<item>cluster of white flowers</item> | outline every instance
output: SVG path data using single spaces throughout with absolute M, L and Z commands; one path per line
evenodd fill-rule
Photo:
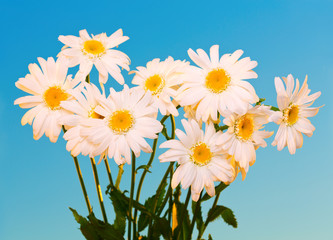
M 240 171 L 244 179 L 249 169 L 256 159 L 256 150 L 260 147 L 266 147 L 265 139 L 274 133 L 262 130 L 267 122 L 274 122 L 280 125 L 272 145 L 281 151 L 286 145 L 292 155 L 303 143 L 302 133 L 311 137 L 315 128 L 307 118 L 316 115 L 319 108 L 310 108 L 314 100 L 320 96 L 320 92 L 310 95 L 306 79 L 301 88 L 298 80 L 294 81 L 293 75 L 283 78 L 286 88 L 280 78 L 275 79 L 278 108 L 273 111 L 270 106 L 262 105 L 252 85 L 246 80 L 257 78 L 257 74 L 252 70 L 258 65 L 248 57 L 240 59 L 244 51 L 238 50 L 231 54 L 219 55 L 219 46 L 215 45 L 210 48 L 210 57 L 201 48 L 196 51 L 188 50 L 189 57 L 197 66 L 190 65 L 188 61 L 174 60 L 171 56 L 163 61 L 155 59 L 147 63 L 146 67 L 140 67 L 129 73 L 134 73 L 132 84 L 137 86 L 130 88 L 125 84 L 123 91 L 117 92 L 111 87 L 107 97 L 103 85 L 107 83 L 109 73 L 120 85 L 126 83 L 119 67 L 129 71 L 130 60 L 127 55 L 113 48 L 129 39 L 119 29 L 109 37 L 104 33 L 90 37 L 85 29 L 80 32 L 80 37 L 70 36 L 60 36 L 59 40 L 65 44 L 56 61 L 52 58 L 44 59 L 38 58 L 40 67 L 36 64 L 29 64 L 30 73 L 16 82 L 16 87 L 32 95 L 19 98 L 14 102 L 23 108 L 32 108 L 22 117 L 22 125 L 28 123 L 33 125 L 33 136 L 37 141 L 44 133 L 52 142 L 56 142 L 63 126 L 67 130 L 63 137 L 67 142 L 66 148 L 73 156 L 84 155 L 113 158 L 117 164 L 131 163 L 131 151 L 138 157 L 141 151 L 153 152 L 146 139 L 155 139 L 164 127 L 157 119 L 157 114 L 179 116 L 178 106 L 183 107 L 185 119 L 181 120 L 185 133 L 177 128 L 175 134 L 179 140 L 171 139 L 161 144 L 160 148 L 170 148 L 158 158 L 162 162 L 177 162 L 179 165 L 173 176 L 172 187 L 174 188 L 181 182 L 183 189 L 191 186 L 192 198 L 196 202 L 204 187 L 210 196 L 215 195 L 214 182 L 221 181 L 227 184 L 231 183 Z M 86 77 L 91 71 L 94 64 L 99 73 L 99 81 L 102 87 L 102 92 L 94 84 L 85 82 Z M 67 72 L 68 68 L 79 65 L 79 70 L 73 79 Z M 225 125 L 219 125 L 222 121 Z

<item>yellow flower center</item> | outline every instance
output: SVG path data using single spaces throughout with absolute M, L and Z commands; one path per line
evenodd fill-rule
M 230 81 L 230 77 L 229 76 L 225 71 L 224 69 L 216 69 L 211 71 L 210 71 L 206 77 L 206 80 L 205 85 L 211 92 L 216 93 L 220 93 L 224 91 L 229 85 Z
M 93 40 L 88 40 L 84 42 L 83 49 L 85 53 L 91 54 L 96 56 L 99 55 L 103 54 L 105 52 L 105 48 L 103 44 L 100 41 L 96 40 L 91 39 Z
M 119 111 L 115 111 L 110 117 L 108 122 L 108 126 L 116 133 L 119 134 L 126 133 L 132 127 L 134 123 L 134 119 L 131 113 L 127 110 L 117 110 Z
M 104 119 L 104 116 L 101 115 L 95 112 L 94 109 L 97 107 L 93 107 L 90 111 L 89 113 L 89 117 L 91 118 L 98 119 Z
M 299 107 L 295 105 L 292 105 L 283 111 L 284 121 L 289 125 L 294 125 L 297 121 L 299 117 L 298 118 L 299 112 Z
M 46 104 L 51 110 L 56 110 L 60 109 L 60 105 L 61 101 L 63 101 L 67 100 L 69 96 L 61 87 L 57 86 L 53 86 L 53 87 L 48 88 L 44 93 L 43 97 Z
M 149 90 L 150 91 L 151 91 L 153 95 L 160 93 L 163 88 L 165 84 L 164 80 L 163 79 L 160 75 L 156 74 L 146 79 L 145 84 L 145 91 Z
M 244 115 L 237 120 L 236 119 L 235 126 L 235 133 L 238 138 L 245 141 L 249 140 L 251 138 L 254 131 L 254 123 L 253 116 L 249 114 L 245 114 L 247 115 Z
M 209 163 L 212 157 L 212 154 L 210 150 L 205 143 L 200 143 L 191 148 L 192 152 L 191 158 L 194 163 L 198 165 L 203 166 Z

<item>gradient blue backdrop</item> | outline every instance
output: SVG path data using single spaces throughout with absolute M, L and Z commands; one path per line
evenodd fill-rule
M 216 239 L 296 240 L 333 239 L 332 221 L 333 213 L 333 163 L 331 153 L 332 142 L 333 42 L 333 1 L 289 1 L 167 1 L 123 2 L 119 1 L 12 1 L 1 1 L 1 52 L 0 123 L 2 127 L 0 133 L 1 154 L 0 167 L 0 240 L 68 239 L 75 240 L 83 239 L 68 207 L 72 207 L 85 216 L 87 212 L 72 159 L 65 149 L 65 143 L 60 136 L 58 143 L 52 144 L 45 136 L 38 141 L 33 140 L 31 126 L 22 127 L 20 121 L 25 111 L 13 105 L 13 100 L 26 94 L 14 87 L 15 80 L 28 74 L 28 64 L 36 62 L 38 57 L 55 57 L 63 45 L 57 39 L 59 35 L 78 35 L 79 30 L 86 29 L 94 35 L 105 31 L 108 35 L 123 27 L 124 33 L 131 39 L 118 48 L 130 56 L 132 61 L 131 68 L 144 65 L 150 60 L 157 57 L 164 59 L 169 56 L 189 60 L 186 50 L 201 48 L 207 51 L 212 44 L 221 44 L 220 53 L 230 53 L 240 48 L 244 50 L 244 55 L 258 61 L 257 71 L 259 78 L 251 81 L 260 97 L 266 97 L 268 103 L 275 104 L 276 98 L 273 78 L 291 73 L 302 81 L 308 73 L 310 88 L 314 91 L 322 91 L 322 96 L 316 101 L 315 106 L 325 105 L 311 121 L 316 127 L 313 137 L 304 139 L 304 146 L 292 157 L 286 149 L 281 152 L 270 146 L 257 152 L 257 161 L 250 171 L 245 181 L 238 180 L 224 192 L 219 202 L 233 209 L 239 223 L 239 229 L 234 229 L 220 220 L 211 224 L 207 230 Z M 89 160 L 81 157 L 80 162 L 90 198 L 97 216 L 101 218 Z M 156 161 L 152 168 L 153 174 L 148 175 L 142 199 L 154 192 L 166 165 Z M 129 180 L 129 167 L 126 165 L 121 188 L 127 188 Z M 102 164 L 99 169 L 103 190 L 108 180 Z M 106 209 L 111 213 L 112 206 L 105 195 Z M 110 79 L 108 84 L 120 89 L 117 83 Z M 118 167 L 111 161 L 113 174 Z M 269 124 L 268 129 L 276 130 L 275 124 Z M 132 78 L 124 71 L 128 84 Z M 147 158 L 140 158 L 141 163 L 145 162 Z M 109 214 L 110 221 L 113 216 Z

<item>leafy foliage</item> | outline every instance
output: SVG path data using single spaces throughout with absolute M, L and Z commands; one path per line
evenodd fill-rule
M 157 201 L 156 203 L 156 207 L 155 212 L 157 212 L 159 211 L 166 192 L 167 181 L 165 180 L 162 184 L 161 191 L 158 197 L 156 194 L 146 200 L 144 206 L 148 211 L 152 212 L 153 210 L 155 201 Z M 139 232 L 143 230 L 148 226 L 150 218 L 149 214 L 142 212 L 139 217 L 138 224 L 138 230 Z M 166 224 L 169 225 L 169 223 Z M 157 200 L 156 198 L 157 196 Z
M 231 209 L 230 209 L 224 206 L 218 205 L 213 209 L 210 209 L 208 213 L 207 221 L 210 222 L 215 221 L 220 215 L 226 223 L 234 227 L 235 228 L 237 228 L 237 221 Z
M 125 234 L 126 220 L 127 216 L 128 218 L 128 207 L 122 199 L 123 199 L 122 194 L 117 188 L 113 187 L 112 189 L 111 187 L 109 192 L 110 198 L 113 204 L 111 205 L 113 205 L 116 216 L 114 222 L 114 226 L 116 230 L 117 230 L 124 235 Z
M 70 208 L 73 214 L 75 219 L 80 225 L 80 229 L 82 233 L 87 240 L 124 240 L 123 234 L 116 230 L 114 226 L 99 220 L 95 217 L 93 213 L 90 214 L 87 219 L 79 215 L 76 210 Z
M 198 204 L 198 210 L 197 216 L 195 220 L 196 221 L 196 225 L 199 232 L 200 234 L 204 229 L 204 224 L 202 215 L 202 211 L 201 204 L 199 204 L 197 202 L 192 201 L 192 213 L 194 216 L 195 212 L 195 211 L 197 204 Z
M 181 239 L 186 239 L 186 238 L 190 233 L 189 234 L 191 224 L 188 210 L 186 209 L 184 203 L 181 203 L 180 200 L 180 195 L 181 193 L 180 186 L 178 185 L 174 193 L 174 203 L 176 208 L 176 212 L 177 220 L 178 225 L 174 231 L 176 233 L 179 231 L 181 231 Z M 179 229 L 179 225 L 180 221 L 182 221 L 182 229 Z M 181 216 L 184 211 L 185 214 L 182 220 L 181 220 Z

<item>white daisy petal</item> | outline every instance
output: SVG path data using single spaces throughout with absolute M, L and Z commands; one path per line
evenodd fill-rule
M 297 78 L 295 86 L 293 75 L 289 74 L 287 78 L 283 78 L 286 85 L 286 90 L 280 78 L 275 78 L 275 82 L 277 93 L 277 100 L 280 111 L 272 114 L 269 119 L 280 125 L 279 129 L 272 144 L 273 146 L 277 145 L 278 150 L 282 150 L 286 146 L 288 146 L 289 152 L 293 155 L 296 151 L 296 149 L 301 147 L 303 143 L 303 138 L 302 133 L 310 137 L 315 129 L 315 128 L 307 118 L 315 116 L 318 112 L 320 108 L 310 108 L 314 101 L 320 96 L 321 92 L 317 92 L 309 96 L 310 91 L 308 88 L 307 79 L 307 75 L 300 90 L 299 88 L 300 84 Z
M 182 124 L 186 131 L 186 134 L 176 128 L 176 134 L 180 140 L 169 140 L 161 144 L 160 148 L 170 148 L 169 150 L 162 154 L 159 158 L 161 162 L 170 162 L 177 161 L 179 165 L 172 178 L 172 187 L 174 188 L 181 182 L 183 188 L 185 189 L 191 186 L 192 194 L 192 200 L 197 201 L 200 194 L 204 187 L 211 196 L 215 194 L 214 180 L 221 181 L 228 183 L 232 181 L 233 175 L 232 168 L 228 162 L 226 154 L 221 154 L 221 150 L 216 147 L 214 139 L 220 134 L 215 132 L 213 125 L 206 126 L 206 132 L 204 133 L 197 123 L 193 120 L 189 122 L 182 120 Z
M 127 36 L 123 36 L 122 30 L 120 29 L 109 37 L 105 34 L 101 34 L 90 37 L 86 30 L 81 30 L 79 33 L 80 37 L 68 36 L 59 36 L 59 40 L 68 46 L 68 48 L 64 48 L 58 55 L 62 58 L 67 58 L 71 67 L 78 65 L 80 65 L 80 70 L 75 79 L 81 79 L 83 82 L 85 78 L 90 72 L 94 64 L 99 72 L 99 80 L 101 84 L 106 84 L 109 73 L 115 80 L 121 84 L 124 84 L 124 79 L 118 66 L 119 66 L 129 71 L 130 58 L 127 55 L 117 50 L 111 49 L 122 43 L 129 39 Z

